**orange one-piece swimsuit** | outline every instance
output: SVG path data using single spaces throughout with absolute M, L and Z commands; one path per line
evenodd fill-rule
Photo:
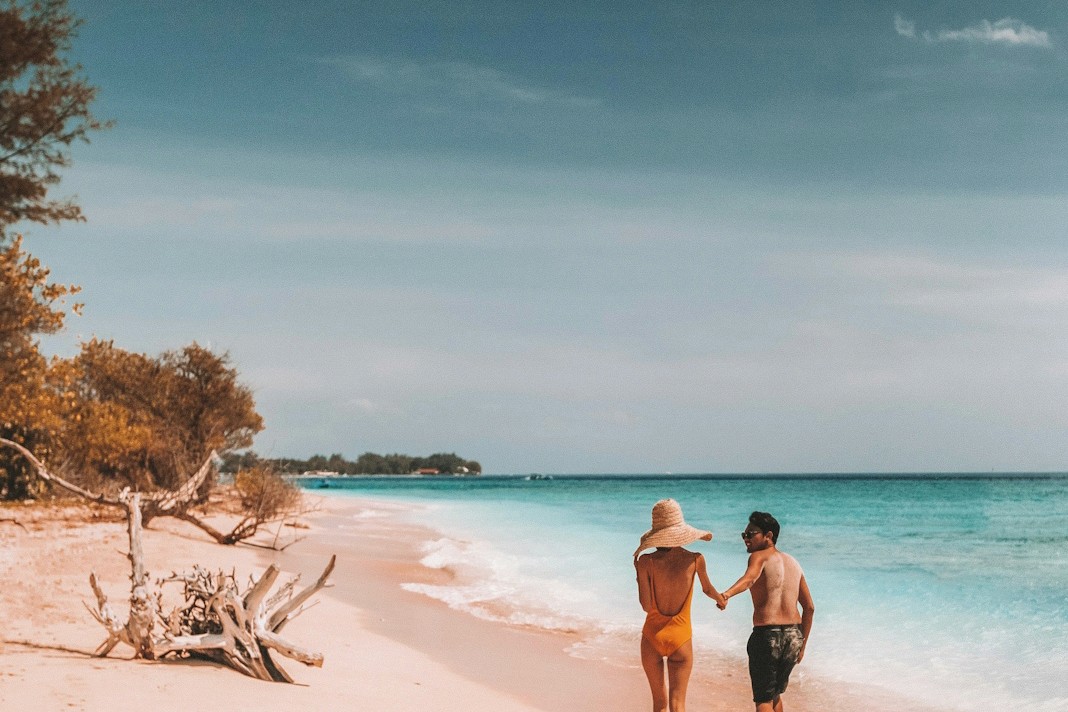
M 671 655 L 692 638 L 691 611 L 691 604 L 693 592 L 693 577 L 697 571 L 694 566 L 694 572 L 691 576 L 691 583 L 689 592 L 679 612 L 673 615 L 666 615 L 661 612 L 655 596 L 655 587 L 651 585 L 651 594 L 653 606 L 653 610 L 649 611 L 641 634 L 663 658 Z

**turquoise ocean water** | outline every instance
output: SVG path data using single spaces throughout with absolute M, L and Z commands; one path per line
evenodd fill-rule
M 747 557 L 740 536 L 751 510 L 771 511 L 781 522 L 780 547 L 800 560 L 818 608 L 804 673 L 850 684 L 876 685 L 940 709 L 1068 711 L 1068 476 L 796 476 L 610 476 L 578 475 L 529 480 L 523 477 L 421 478 L 347 478 L 303 483 L 321 494 L 392 499 L 414 504 L 411 517 L 441 534 L 426 544 L 423 565 L 456 571 L 456 582 L 448 586 L 409 585 L 411 589 L 483 617 L 548 628 L 580 631 L 584 640 L 571 651 L 578 656 L 615 658 L 633 655 L 643 616 L 637 601 L 631 555 L 641 534 L 649 527 L 651 504 L 665 496 L 679 500 L 690 524 L 714 531 L 714 541 L 691 546 L 706 555 L 713 583 L 722 590 L 742 575 Z M 742 659 L 752 616 L 748 597 L 739 597 L 721 614 L 708 599 L 695 599 L 695 645 Z

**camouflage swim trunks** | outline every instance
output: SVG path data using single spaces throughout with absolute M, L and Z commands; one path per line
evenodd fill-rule
M 755 626 L 748 642 L 747 648 L 754 703 L 774 702 L 786 690 L 791 672 L 797 661 L 803 641 L 800 626 L 796 624 L 781 625 Z

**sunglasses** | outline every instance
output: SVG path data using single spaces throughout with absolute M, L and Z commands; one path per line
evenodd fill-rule
M 754 531 L 746 530 L 741 533 L 741 537 L 745 540 L 749 540 L 756 535 L 762 533 L 758 531 Z

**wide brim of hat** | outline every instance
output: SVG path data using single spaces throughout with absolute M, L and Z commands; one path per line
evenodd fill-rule
M 684 523 L 656 530 L 650 530 L 642 535 L 639 546 L 634 555 L 636 556 L 644 550 L 659 547 L 675 547 L 684 546 L 699 540 L 710 541 L 713 537 L 711 532 L 699 529 Z

